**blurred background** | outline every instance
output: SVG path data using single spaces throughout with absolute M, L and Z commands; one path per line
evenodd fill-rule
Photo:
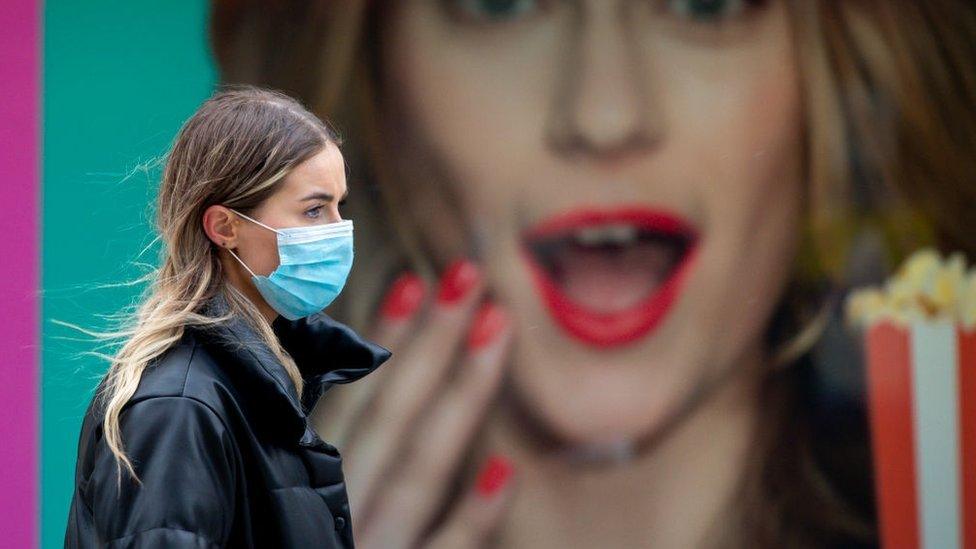
M 63 545 L 81 418 L 106 363 L 87 354 L 92 342 L 59 321 L 103 330 L 108 316 L 137 301 L 143 286 L 124 284 L 151 269 L 160 250 L 152 228 L 153 204 L 166 152 L 180 126 L 221 83 L 245 83 L 281 89 L 331 121 L 344 136 L 351 194 L 346 215 L 357 222 L 356 262 L 347 290 L 327 312 L 360 330 L 370 331 L 390 284 L 408 269 L 431 283 L 457 257 L 471 257 L 483 267 L 491 294 L 516 318 L 516 345 L 501 398 L 466 457 L 473 462 L 496 443 L 518 450 L 540 440 L 615 472 L 614 482 L 637 488 L 578 520 L 597 528 L 649 498 L 655 455 L 665 455 L 672 425 L 695 425 L 672 451 L 738 456 L 736 444 L 713 435 L 742 429 L 729 415 L 758 426 L 727 490 L 741 489 L 741 538 L 770 546 L 873 546 L 878 538 L 860 336 L 844 323 L 843 301 L 852 288 L 881 283 L 912 250 L 930 247 L 972 259 L 976 244 L 968 211 L 974 206 L 976 14 L 968 3 L 817 0 L 496 0 L 312 1 L 186 0 L 123 2 L 60 0 L 19 3 L 22 10 L 5 22 L 37 50 L 11 40 L 6 46 L 25 65 L 20 94 L 36 94 L 36 116 L 22 121 L 37 131 L 37 173 L 23 173 L 20 200 L 34 192 L 38 207 L 10 220 L 37 244 L 9 251 L 37 268 L 10 302 L 28 312 L 11 342 L 19 363 L 6 373 L 22 392 L 36 384 L 40 414 L 21 413 L 39 468 L 11 458 L 32 498 L 10 502 L 11 527 L 46 548 Z M 563 538 L 512 526 L 501 546 L 559 546 Z M 643 546 L 640 517 L 617 522 L 619 546 Z M 715 489 L 686 469 L 675 493 L 695 499 Z M 526 494 L 548 494 L 545 475 L 526 478 Z

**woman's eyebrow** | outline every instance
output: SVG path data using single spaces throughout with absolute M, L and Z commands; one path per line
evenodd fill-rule
M 323 200 L 329 202 L 335 200 L 335 196 L 328 193 L 324 193 L 320 191 L 316 191 L 302 199 L 298 202 L 305 202 L 309 200 Z M 348 190 L 346 190 L 346 194 L 350 194 Z

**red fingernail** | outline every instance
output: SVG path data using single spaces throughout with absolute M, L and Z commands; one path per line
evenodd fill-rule
M 381 313 L 384 318 L 395 320 L 409 317 L 418 309 L 422 302 L 426 291 L 425 285 L 420 277 L 412 273 L 404 273 L 392 284 L 381 308 Z
M 495 339 L 495 338 L 507 324 L 507 319 L 503 309 L 493 302 L 484 302 L 477 312 L 467 339 L 467 347 L 471 352 L 485 346 Z
M 510 461 L 501 455 L 495 454 L 490 457 L 479 474 L 476 483 L 476 489 L 478 494 L 483 497 L 488 498 L 495 494 L 507 484 L 514 471 L 514 466 Z
M 451 264 L 442 277 L 441 280 L 437 298 L 440 303 L 445 304 L 450 304 L 459 301 L 469 290 L 475 286 L 480 279 L 480 270 L 471 262 L 464 259 L 460 259 Z

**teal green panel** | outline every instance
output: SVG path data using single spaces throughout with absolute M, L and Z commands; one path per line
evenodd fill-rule
M 140 170 L 139 166 L 163 155 L 180 124 L 211 91 L 216 79 L 206 42 L 207 3 L 200 0 L 148 0 L 111 2 L 103 0 L 49 0 L 45 7 L 44 47 L 42 305 L 42 383 L 41 546 L 61 548 L 71 493 L 80 419 L 105 362 L 77 355 L 92 345 L 64 338 L 78 338 L 78 333 L 50 322 L 55 318 L 91 327 L 105 327 L 97 315 L 116 312 L 136 298 L 141 287 L 98 289 L 97 285 L 131 280 L 142 273 L 133 263 L 141 249 L 150 242 L 150 204 L 158 182 L 159 168 Z M 154 248 L 140 259 L 155 262 Z

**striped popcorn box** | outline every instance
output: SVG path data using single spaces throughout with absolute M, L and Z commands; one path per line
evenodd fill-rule
M 848 317 L 863 327 L 866 353 L 868 405 L 874 462 L 876 497 L 882 546 L 886 548 L 976 549 L 976 330 L 974 324 L 976 310 L 976 272 L 966 272 L 964 259 L 958 254 L 945 261 L 934 251 L 927 250 L 914 254 L 883 289 L 860 290 L 848 300 Z
M 957 548 L 976 549 L 976 332 L 945 322 L 916 322 L 906 327 L 890 322 L 881 322 L 871 327 L 866 334 L 867 371 L 869 412 L 882 545 L 887 548 Z

